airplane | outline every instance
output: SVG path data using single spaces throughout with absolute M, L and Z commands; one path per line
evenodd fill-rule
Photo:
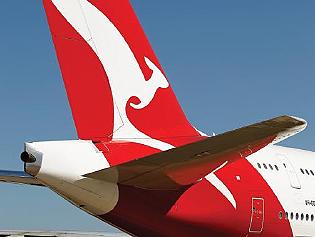
M 147 38 L 128 0 L 43 0 L 43 2 L 78 136 L 78 140 L 58 141 L 26 142 L 21 157 L 25 171 L 0 171 L 0 180 L 6 182 L 47 187 L 80 209 L 132 236 L 141 237 L 167 237 L 174 236 L 189 237 L 196 236 L 201 237 L 256 236 L 268 237 L 315 236 L 315 193 L 313 186 L 315 171 L 315 152 L 279 146 L 278 143 L 304 130 L 307 125 L 306 121 L 298 117 L 285 115 L 220 134 L 209 136 L 196 129 L 187 119 Z
M 105 233 L 93 232 L 89 232 L 61 231 L 33 231 L 23 230 L 17 231 L 7 230 L 3 230 L 5 231 L 0 231 L 0 236 L 5 237 L 92 237 L 90 236 L 97 237 L 127 237 L 130 235 L 118 233 Z

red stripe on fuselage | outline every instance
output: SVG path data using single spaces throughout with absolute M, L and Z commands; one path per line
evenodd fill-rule
M 194 236 L 205 237 L 229 236 L 234 237 L 238 236 L 243 237 L 247 235 L 249 229 L 251 213 L 251 205 L 252 197 L 264 198 L 265 202 L 265 216 L 264 227 L 260 236 L 265 237 L 288 237 L 292 236 L 292 231 L 288 220 L 278 218 L 279 211 L 285 212 L 280 202 L 267 183 L 252 165 L 247 160 L 242 159 L 221 169 L 216 174 L 221 181 L 226 185 L 233 195 L 237 204 L 236 210 L 227 199 L 211 184 L 206 179 L 186 189 L 179 191 L 154 191 L 142 190 L 124 186 L 119 186 L 120 193 L 119 198 L 119 202 L 113 211 L 100 217 L 105 221 L 113 224 L 137 236 L 142 237 L 151 236 L 158 237 L 173 236 L 190 237 Z M 236 176 L 242 178 L 237 181 Z

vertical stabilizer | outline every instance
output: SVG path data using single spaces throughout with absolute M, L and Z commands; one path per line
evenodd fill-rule
M 114 140 L 122 140 L 135 141 L 158 149 L 164 150 L 193 140 L 200 135 L 188 122 L 154 53 L 129 2 L 125 0 L 44 0 L 44 4 L 68 96 L 79 138 L 85 139 L 109 141 Z

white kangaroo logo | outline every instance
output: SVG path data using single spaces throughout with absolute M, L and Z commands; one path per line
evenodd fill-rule
M 161 71 L 148 58 L 144 58 L 146 63 L 153 73 L 150 79 L 146 81 L 139 65 L 132 51 L 122 35 L 109 19 L 99 10 L 87 0 L 52 0 L 53 3 L 66 19 L 87 42 L 98 56 L 107 74 L 111 88 L 115 105 L 114 112 L 114 128 L 113 139 L 122 139 L 142 144 L 162 150 L 173 148 L 173 146 L 164 142 L 151 138 L 137 129 L 129 120 L 126 113 L 126 108 L 128 101 L 131 97 L 136 97 L 140 100 L 140 104 L 129 104 L 136 109 L 141 109 L 147 106 L 153 99 L 158 89 L 169 87 L 169 83 Z

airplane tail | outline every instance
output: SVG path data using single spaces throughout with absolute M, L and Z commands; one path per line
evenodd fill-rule
M 183 112 L 174 94 L 162 68 L 157 59 L 128 0 L 43 0 L 44 5 L 62 73 L 63 78 L 77 131 L 79 138 L 97 141 L 126 140 L 133 141 L 137 140 L 148 141 L 146 145 L 163 150 L 200 139 L 200 135 L 189 122 Z

